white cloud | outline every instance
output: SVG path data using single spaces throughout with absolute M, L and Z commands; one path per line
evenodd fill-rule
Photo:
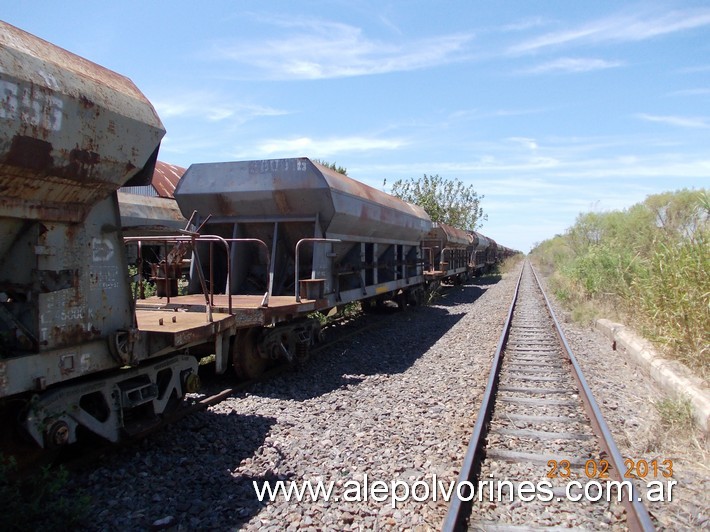
M 710 119 L 703 117 L 664 116 L 652 115 L 642 113 L 635 115 L 639 118 L 647 121 L 663 123 L 670 125 L 687 128 L 710 128 Z
M 562 58 L 542 64 L 520 71 L 524 73 L 536 74 L 556 71 L 571 72 L 585 72 L 618 67 L 624 64 L 619 61 L 610 61 L 601 59 L 589 58 Z
M 639 41 L 671 33 L 710 25 L 710 8 L 699 9 L 677 10 L 658 14 L 640 10 L 633 13 L 621 14 L 589 23 L 579 27 L 546 34 L 523 42 L 509 48 L 508 52 L 512 54 L 519 54 L 536 52 L 542 49 L 569 44 L 595 44 L 609 42 L 626 42 Z
M 519 144 L 531 150 L 535 150 L 539 147 L 535 139 L 524 137 L 510 137 L 508 140 Z
M 259 105 L 233 101 L 229 98 L 208 92 L 187 92 L 179 94 L 152 98 L 152 102 L 160 116 L 164 118 L 185 117 L 193 119 L 204 119 L 211 122 L 218 122 L 231 119 L 239 123 L 243 123 L 253 118 L 268 116 L 277 116 L 290 114 L 286 111 Z
M 510 32 L 527 30 L 528 29 L 541 26 L 547 24 L 547 21 L 541 17 L 533 17 L 531 18 L 527 18 L 501 27 L 502 31 Z
M 401 139 L 383 139 L 354 136 L 350 137 L 315 139 L 308 137 L 302 137 L 286 139 L 274 139 L 263 142 L 255 146 L 250 154 L 262 157 L 308 156 L 317 157 L 330 157 L 342 153 L 362 152 L 372 150 L 395 150 L 404 146 L 408 143 Z
M 462 60 L 466 53 L 466 46 L 474 37 L 469 34 L 457 34 L 434 37 L 405 42 L 385 42 L 373 40 L 365 36 L 360 28 L 330 21 L 297 19 L 276 22 L 288 30 L 295 30 L 289 35 L 284 33 L 283 37 L 257 42 L 224 42 L 216 44 L 212 53 L 219 58 L 250 65 L 261 71 L 263 76 L 270 79 L 318 79 L 357 76 L 415 70 Z

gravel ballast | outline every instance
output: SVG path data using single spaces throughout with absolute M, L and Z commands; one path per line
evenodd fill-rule
M 324 529 L 439 529 L 449 506 L 443 499 L 401 502 L 392 507 L 391 500 L 351 502 L 318 500 L 258 502 L 252 482 L 285 480 L 334 482 L 333 494 L 342 497 L 354 481 L 408 481 L 436 479 L 447 485 L 457 479 L 489 368 L 514 287 L 515 279 L 486 278 L 469 285 L 447 288 L 431 306 L 412 308 L 403 313 L 384 312 L 381 324 L 314 355 L 300 372 L 289 372 L 224 401 L 132 447 L 112 455 L 110 462 L 79 478 L 77 484 L 93 496 L 91 527 L 110 530 L 170 526 L 180 529 Z M 425 495 L 421 485 L 417 497 Z M 353 489 L 347 495 L 357 498 Z
M 313 355 L 302 370 L 278 376 L 196 414 L 132 446 L 109 453 L 105 463 L 85 473 L 75 473 L 72 485 L 93 498 L 87 526 L 94 530 L 198 529 L 299 530 L 440 529 L 448 507 L 442 496 L 398 502 L 393 509 L 389 496 L 385 500 L 335 501 L 335 496 L 355 498 L 354 483 L 405 481 L 425 481 L 430 487 L 434 477 L 446 487 L 457 479 L 516 280 L 517 271 L 502 278 L 485 278 L 461 287 L 450 287 L 430 306 L 412 308 L 403 313 L 383 313 L 380 324 Z M 675 528 L 705 526 L 707 474 L 666 452 L 651 428 L 661 421 L 652 403 L 655 391 L 594 331 L 567 323 L 558 309 L 565 331 L 624 456 L 680 460 L 675 470 L 680 495 L 678 501 L 651 506 L 652 515 L 663 525 Z M 258 502 L 253 482 L 261 489 L 265 480 L 275 487 L 278 480 L 334 483 L 331 500 L 305 498 L 288 502 L 280 493 L 273 502 Z M 417 494 L 422 497 L 424 486 L 421 482 Z

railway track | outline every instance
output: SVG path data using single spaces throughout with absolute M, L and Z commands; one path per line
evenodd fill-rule
M 528 530 L 535 527 L 592 527 L 604 523 L 608 526 L 625 526 L 632 530 L 653 530 L 653 524 L 632 481 L 621 489 L 622 501 L 618 502 L 618 488 L 593 501 L 610 482 L 619 481 L 626 467 L 573 354 L 570 350 L 549 303 L 530 264 L 526 263 L 521 272 L 505 326 L 496 351 L 483 400 L 459 477 L 459 486 L 464 486 L 452 500 L 443 529 L 447 531 L 469 529 L 497 530 L 510 529 Z M 588 483 L 592 485 L 588 495 L 584 490 Z

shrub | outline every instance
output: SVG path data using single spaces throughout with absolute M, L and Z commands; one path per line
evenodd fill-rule
M 589 304 L 611 304 L 629 323 L 640 327 L 658 342 L 668 347 L 676 357 L 702 372 L 707 372 L 710 340 L 710 275 L 710 197 L 706 191 L 683 190 L 650 196 L 643 202 L 623 211 L 581 214 L 571 228 L 561 235 L 540 244 L 531 252 L 537 264 L 547 271 L 554 270 L 550 283 L 559 298 L 572 306 L 580 306 L 573 314 L 590 316 Z

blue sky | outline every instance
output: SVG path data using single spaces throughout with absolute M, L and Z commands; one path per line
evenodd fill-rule
M 305 156 L 338 163 L 354 178 L 379 188 L 396 180 L 434 174 L 474 184 L 488 218 L 480 230 L 501 243 L 527 252 L 533 244 L 571 227 L 578 213 L 625 208 L 658 191 L 710 187 L 710 3 L 703 1 L 417 1 L 195 1 L 88 2 L 64 1 L 7 2 L 0 13 L 3 20 L 131 78 L 154 104 L 167 130 L 159 158 L 186 167 L 191 163 Z

